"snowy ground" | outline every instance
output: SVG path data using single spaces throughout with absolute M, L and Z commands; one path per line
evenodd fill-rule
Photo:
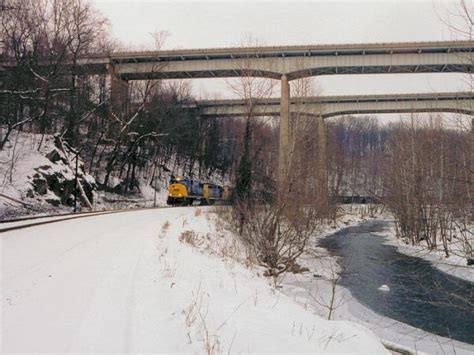
M 414 245 L 406 244 L 401 240 L 396 238 L 395 230 L 393 226 L 391 229 L 381 234 L 389 239 L 385 244 L 396 246 L 398 251 L 407 255 L 422 258 L 431 262 L 434 266 L 443 271 L 457 277 L 474 282 L 474 265 L 468 266 L 466 263 L 466 258 L 462 256 L 461 246 L 459 244 L 451 243 L 449 248 L 453 251 L 447 259 L 441 247 L 436 250 L 429 250 L 425 245 Z
M 197 353 L 246 352 L 305 352 L 384 353 L 385 349 L 371 331 L 355 323 L 344 321 L 326 321 L 271 286 L 257 267 L 244 267 L 245 257 L 238 242 L 233 241 L 209 208 L 173 208 L 160 210 L 137 211 L 61 222 L 2 234 L 1 239 L 1 352 L 193 352 Z

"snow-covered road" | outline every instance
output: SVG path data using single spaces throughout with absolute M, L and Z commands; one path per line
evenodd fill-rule
M 125 214 L 89 218 L 58 223 L 12 232 L 2 238 L 2 301 L 7 303 L 3 309 L 3 345 L 7 351 L 50 351 L 87 350 L 89 342 L 98 351 L 126 351 L 130 345 L 130 314 L 133 310 L 134 290 L 137 280 L 136 269 L 145 267 L 139 263 L 145 250 L 153 248 L 153 240 L 159 233 L 160 224 L 156 213 L 129 212 Z M 28 342 L 23 338 L 20 334 L 28 334 Z
M 224 232 L 216 230 L 215 215 L 207 208 L 178 208 L 174 209 L 138 211 L 72 220 L 1 234 L 1 352 L 204 352 L 212 348 L 214 352 L 266 351 L 279 352 L 301 351 L 362 352 L 385 352 L 378 339 L 369 330 L 349 322 L 328 322 L 317 317 L 274 289 L 253 270 L 248 269 L 213 250 L 209 255 L 179 240 L 184 230 L 194 231 L 212 247 L 214 238 L 224 238 Z

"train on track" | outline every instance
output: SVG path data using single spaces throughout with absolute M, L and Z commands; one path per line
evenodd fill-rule
M 201 182 L 194 180 L 181 177 L 176 178 L 172 177 L 168 187 L 168 192 L 167 205 L 192 205 L 195 201 L 199 201 L 201 205 L 211 205 L 218 201 L 225 202 L 229 202 L 231 198 L 231 188 L 228 186 L 221 186 L 216 184 L 205 182 Z

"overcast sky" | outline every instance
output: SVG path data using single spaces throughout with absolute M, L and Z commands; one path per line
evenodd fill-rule
M 93 0 L 94 6 L 110 19 L 112 35 L 125 44 L 138 48 L 150 48 L 152 44 L 150 33 L 156 31 L 168 31 L 170 35 L 165 44 L 165 49 L 224 47 L 240 45 L 245 37 L 251 36 L 268 45 L 322 44 L 451 40 L 453 36 L 441 19 L 455 21 L 453 14 L 459 2 L 453 1 L 381 1 L 218 1 L 213 2 L 153 1 L 143 1 Z M 319 77 L 314 79 L 325 95 L 428 92 L 463 90 L 463 81 L 458 74 L 413 74 L 387 75 L 352 75 Z M 234 97 L 224 79 L 199 79 L 193 81 L 194 92 L 200 97 Z

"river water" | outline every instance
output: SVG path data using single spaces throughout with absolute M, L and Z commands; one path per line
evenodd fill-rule
M 332 255 L 340 256 L 339 262 L 343 269 L 340 285 L 350 290 L 354 298 L 377 313 L 435 334 L 474 345 L 474 283 L 452 276 L 433 267 L 431 263 L 422 259 L 399 253 L 396 247 L 383 244 L 385 238 L 375 234 L 389 228 L 389 221 L 372 221 L 356 226 L 346 228 L 321 240 L 319 245 L 329 250 Z M 386 285 L 385 290 L 378 290 L 382 285 Z

